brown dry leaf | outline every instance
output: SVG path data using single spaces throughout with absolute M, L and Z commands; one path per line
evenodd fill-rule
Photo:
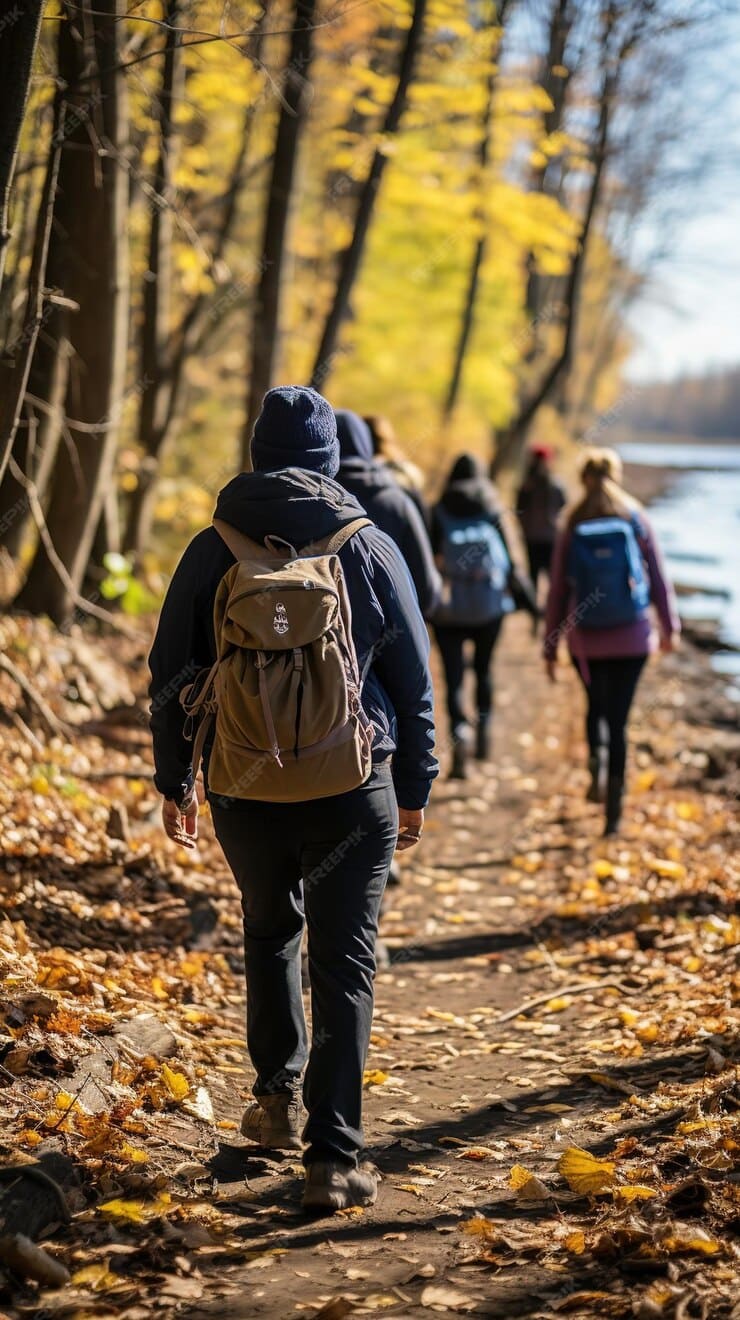
M 556 1168 L 566 1180 L 571 1190 L 579 1194 L 594 1195 L 609 1189 L 613 1185 L 616 1175 L 616 1165 L 612 1162 L 598 1159 L 589 1152 L 578 1147 L 568 1147 L 559 1160 Z
M 458 1152 L 455 1158 L 462 1159 L 466 1159 L 474 1161 L 481 1161 L 490 1158 L 499 1158 L 499 1153 L 485 1146 L 471 1146 Z
M 443 1284 L 433 1284 L 425 1287 L 422 1292 L 420 1300 L 422 1307 L 440 1311 L 450 1310 L 457 1311 L 465 1310 L 473 1304 L 473 1299 L 457 1289 Z
M 599 1291 L 579 1291 L 570 1295 L 553 1304 L 553 1309 L 559 1311 L 569 1311 L 583 1308 L 587 1306 L 591 1307 L 594 1303 L 613 1302 L 613 1296 L 608 1293 Z
M 333 1298 L 318 1311 L 314 1313 L 313 1320 L 342 1320 L 354 1311 L 354 1304 L 347 1298 L 341 1295 Z
M 601 1072 L 589 1072 L 587 1075 L 590 1080 L 608 1090 L 614 1091 L 624 1095 L 632 1096 L 634 1089 L 620 1079 L 612 1077 L 605 1073 Z

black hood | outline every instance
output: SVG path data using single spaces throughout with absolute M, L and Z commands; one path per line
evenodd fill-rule
M 498 517 L 501 512 L 501 505 L 495 487 L 486 477 L 480 475 L 474 477 L 450 482 L 443 492 L 440 502 L 441 506 L 453 517 Z
M 359 458 L 371 462 L 374 457 L 374 451 L 371 432 L 366 422 L 356 413 L 349 410 L 335 410 L 335 415 L 340 451 L 340 462 L 353 458 Z
M 364 514 L 361 504 L 334 480 L 302 469 L 289 468 L 271 472 L 251 472 L 238 474 L 219 493 L 214 516 L 233 526 L 253 539 L 262 542 L 267 535 L 277 536 L 299 549 L 311 542 L 329 536 L 336 530 Z

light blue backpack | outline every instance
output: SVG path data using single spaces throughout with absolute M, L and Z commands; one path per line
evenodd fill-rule
M 445 591 L 441 605 L 435 615 L 435 622 L 460 626 L 478 626 L 500 618 L 514 609 L 514 602 L 508 588 L 511 564 L 503 539 L 494 525 L 484 518 L 474 519 L 453 516 L 438 508 L 437 512 L 443 535 L 442 543 L 443 575 Z

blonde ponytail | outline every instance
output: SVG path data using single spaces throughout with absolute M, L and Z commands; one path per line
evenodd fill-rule
M 567 527 L 572 528 L 578 523 L 601 517 L 619 517 L 628 519 L 641 508 L 640 504 L 622 488 L 622 463 L 618 454 L 613 450 L 605 448 L 592 448 L 586 451 L 579 470 L 579 477 L 585 489 L 585 494 L 566 511 L 565 521 Z

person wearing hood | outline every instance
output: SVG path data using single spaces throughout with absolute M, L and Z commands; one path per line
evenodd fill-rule
M 203 762 L 205 785 L 216 835 L 241 892 L 244 919 L 248 1048 L 256 1074 L 253 1103 L 243 1118 L 242 1133 L 262 1146 L 297 1150 L 304 1142 L 305 1208 L 335 1209 L 375 1201 L 378 1175 L 360 1159 L 362 1148 L 362 1082 L 372 1017 L 376 934 L 381 901 L 393 853 L 418 841 L 432 781 L 437 773 L 427 633 L 409 575 L 393 541 L 365 520 L 337 552 L 351 611 L 351 627 L 371 771 L 359 788 L 303 802 L 220 796 L 209 788 L 209 759 L 218 744 L 206 741 Z M 198 836 L 192 752 L 178 695 L 199 669 L 212 666 L 217 654 L 213 604 L 222 578 L 237 562 L 222 536 L 244 535 L 264 547 L 268 537 L 314 555 L 325 540 L 364 516 L 359 503 L 338 484 L 339 450 L 334 412 L 321 394 L 303 387 L 282 387 L 267 393 L 252 437 L 253 472 L 239 474 L 219 493 L 214 522 L 191 540 L 171 579 L 149 659 L 155 785 L 163 797 L 163 820 L 168 836 L 187 846 Z M 300 958 L 304 922 L 308 925 L 313 1037 L 309 1051 L 301 990 Z
M 335 414 L 340 448 L 340 465 L 338 479 L 347 491 L 356 498 L 367 514 L 398 546 L 410 572 L 424 617 L 429 617 L 438 603 L 441 592 L 441 581 L 435 565 L 427 531 L 414 500 L 400 485 L 386 464 L 376 459 L 370 430 L 364 418 L 349 410 L 337 410 Z
M 454 462 L 440 499 L 432 513 L 432 546 L 443 571 L 444 595 L 432 621 L 443 664 L 452 746 L 451 778 L 466 778 L 469 730 L 464 708 L 465 646 L 472 643 L 477 707 L 475 754 L 480 761 L 489 759 L 493 702 L 492 659 L 505 614 L 521 606 L 536 618 L 538 614 L 532 586 L 514 567 L 502 519 L 503 512 L 495 486 L 484 474 L 481 463 L 471 454 L 461 454 Z

